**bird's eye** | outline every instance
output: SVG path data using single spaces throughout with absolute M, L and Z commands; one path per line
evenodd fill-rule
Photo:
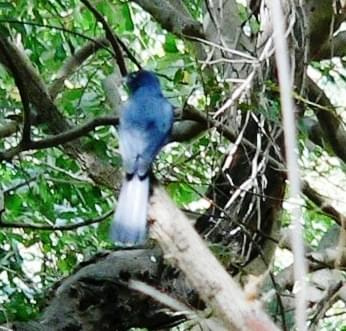
M 136 73 L 134 72 L 131 73 L 127 75 L 127 79 L 126 79 L 128 83 L 130 83 L 134 81 L 136 77 Z

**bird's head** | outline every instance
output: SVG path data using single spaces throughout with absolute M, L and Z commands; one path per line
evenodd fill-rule
M 160 91 L 160 83 L 158 79 L 154 73 L 150 71 L 142 70 L 134 72 L 133 72 L 129 74 L 126 78 L 126 82 L 128 86 L 130 91 L 132 94 L 136 92 L 139 88 L 144 87 L 150 88 L 155 90 Z

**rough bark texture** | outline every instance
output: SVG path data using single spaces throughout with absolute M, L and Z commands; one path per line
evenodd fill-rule
M 110 330 L 127 330 L 132 327 L 145 327 L 153 330 L 160 329 L 166 325 L 172 325 L 184 319 L 183 315 L 174 316 L 169 314 L 169 310 L 163 311 L 162 306 L 152 299 L 138 292 L 130 290 L 127 286 L 128 279 L 137 279 L 153 285 L 161 284 L 163 290 L 169 292 L 173 286 L 171 278 L 166 284 L 161 253 L 158 249 L 139 249 L 114 252 L 105 252 L 82 264 L 74 274 L 58 283 L 52 294 L 52 298 L 46 310 L 38 321 L 27 323 L 15 323 L 11 326 L 16 330 L 24 331 L 35 330 L 77 331 Z M 189 292 L 181 293 L 185 301 L 193 300 L 193 294 L 189 299 Z M 179 293 L 175 291 L 175 295 L 179 298 Z
M 169 31 L 183 38 L 191 36 L 204 38 L 204 33 L 201 24 L 197 22 L 189 16 L 186 15 L 180 11 L 173 5 L 169 1 L 163 0 L 156 0 L 152 1 L 148 0 L 132 0 L 136 3 L 142 7 L 156 19 L 161 23 L 162 27 Z M 180 9 L 182 9 L 184 5 L 180 5 Z

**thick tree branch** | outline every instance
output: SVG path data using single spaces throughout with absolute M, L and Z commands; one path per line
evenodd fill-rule
M 229 330 L 252 330 L 263 331 L 278 330 L 255 302 L 251 302 L 246 299 L 245 295 L 238 285 L 223 268 L 212 253 L 208 250 L 201 238 L 194 229 L 191 223 L 169 198 L 162 188 L 155 187 L 150 202 L 149 217 L 152 221 L 151 228 L 151 232 L 154 238 L 158 240 L 160 245 L 164 252 L 165 256 L 181 269 L 202 298 L 213 308 L 216 315 L 220 317 Z
M 170 141 L 182 142 L 187 141 L 194 138 L 208 129 L 206 123 L 201 123 L 196 121 L 188 120 L 184 120 L 182 121 L 178 121 L 174 123 L 174 127 L 173 128 L 171 137 Z
M 190 36 L 195 37 L 204 38 L 204 33 L 202 27 L 202 25 L 198 22 L 178 11 L 169 1 L 165 0 L 131 0 L 140 6 L 146 11 L 152 15 L 160 24 L 164 28 L 180 37 L 184 38 Z
M 1 125 L 0 130 L 0 139 L 3 138 L 5 138 L 12 135 L 13 133 L 17 132 L 18 128 L 18 124 L 17 121 L 10 121 L 5 124 Z
M 66 61 L 62 67 L 58 72 L 53 82 L 49 88 L 49 93 L 52 99 L 55 99 L 57 95 L 62 89 L 64 85 L 64 81 L 76 71 L 84 61 L 94 54 L 99 50 L 104 48 L 108 44 L 108 40 L 105 38 L 100 38 L 95 41 L 89 42 L 85 46 L 81 48 L 74 54 L 69 58 Z
M 342 120 L 335 112 L 334 107 L 324 92 L 310 78 L 308 81 L 308 94 L 310 100 L 318 100 L 318 103 L 325 107 L 327 109 L 314 107 L 314 111 L 316 116 L 324 133 L 325 137 L 330 144 L 333 150 L 338 157 L 346 163 L 346 131 Z
M 307 31 L 309 39 L 310 55 L 309 59 L 322 60 L 327 53 L 329 58 L 333 53 L 332 46 L 333 33 L 338 30 L 341 24 L 346 18 L 346 12 L 343 10 L 337 13 L 334 12 L 334 0 L 314 0 L 312 1 L 305 1 L 304 6 L 305 14 L 308 21 L 308 31 Z
M 313 60 L 318 60 L 329 59 L 332 57 L 330 56 L 342 57 L 346 55 L 346 31 L 340 31 L 336 36 L 332 38 L 328 38 L 320 47 L 317 54 L 313 54 L 312 59 Z
M 303 193 L 327 215 L 333 219 L 341 226 L 344 219 L 346 219 L 346 216 L 345 216 L 339 212 L 328 202 L 324 196 L 320 194 L 311 187 L 308 183 L 309 182 L 304 181 L 302 184 L 302 189 Z
M 19 71 L 17 68 L 16 64 L 13 59 L 11 53 L 7 48 L 4 39 L 0 38 L 0 51 L 13 75 L 16 84 L 20 95 L 23 107 L 23 127 L 22 138 L 20 144 L 23 146 L 25 146 L 31 142 L 31 116 L 30 103 L 26 88 L 25 87 L 25 82 L 21 76 Z
M 13 322 L 14 329 L 23 331 L 72 330 L 96 330 L 111 331 L 116 330 L 123 331 L 136 327 L 154 330 L 162 329 L 185 319 L 182 314 L 172 315 L 162 304 L 139 292 L 130 289 L 127 283 L 134 279 L 151 284 L 162 277 L 162 257 L 159 249 L 137 249 L 133 250 L 122 250 L 114 252 L 101 252 L 90 260 L 83 262 L 73 274 L 56 285 L 53 298 L 39 319 L 31 322 Z M 168 281 L 163 288 L 168 294 L 173 284 Z

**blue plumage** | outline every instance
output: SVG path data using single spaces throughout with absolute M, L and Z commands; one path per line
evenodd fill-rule
M 147 229 L 146 223 L 149 192 L 149 172 L 154 159 L 168 139 L 173 123 L 173 107 L 162 94 L 158 78 L 151 72 L 142 70 L 129 75 L 127 81 L 130 93 L 129 100 L 122 109 L 120 114 L 119 139 L 120 151 L 126 176 L 123 183 L 118 200 L 116 213 L 111 228 L 111 239 L 121 245 L 132 245 L 141 244 L 145 241 Z

